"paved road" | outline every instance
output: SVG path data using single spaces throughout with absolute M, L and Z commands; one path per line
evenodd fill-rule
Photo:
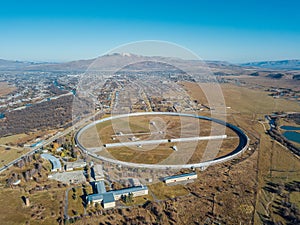
M 24 157 L 27 156 L 34 154 L 35 151 L 39 149 L 43 145 L 47 145 L 51 143 L 58 138 L 62 136 L 67 134 L 67 133 L 71 131 L 71 129 L 68 129 L 64 131 L 60 133 L 59 133 L 52 137 L 44 141 L 43 142 L 42 144 L 35 147 L 29 148 L 32 149 L 28 152 L 22 155 L 18 158 L 12 161 L 1 168 L 0 169 L 0 173 L 6 170 Z
M 68 195 L 70 190 L 74 188 L 77 189 L 82 187 L 80 186 L 76 186 L 78 187 L 69 187 L 65 192 L 65 202 L 64 213 L 64 217 L 65 219 L 69 219 L 68 210 L 68 202 L 69 204 L 68 199 Z
M 137 141 L 129 142 L 111 143 L 105 144 L 106 149 L 107 148 L 110 148 L 126 146 L 133 146 L 159 144 L 171 142 L 171 143 L 182 142 L 190 142 L 195 141 L 210 140 L 223 139 L 227 138 L 227 135 L 219 135 L 217 136 L 205 136 L 191 137 L 185 138 L 167 139 L 151 140 Z

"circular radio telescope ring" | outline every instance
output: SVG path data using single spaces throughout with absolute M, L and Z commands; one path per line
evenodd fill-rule
M 186 169 L 195 168 L 205 168 L 209 166 L 225 162 L 231 160 L 236 157 L 243 153 L 248 148 L 249 142 L 249 138 L 241 129 L 236 126 L 221 120 L 209 117 L 189 114 L 180 113 L 162 112 L 144 112 L 140 113 L 135 113 L 119 115 L 109 117 L 95 121 L 89 124 L 84 127 L 76 134 L 75 139 L 76 143 L 80 149 L 88 154 L 93 157 L 97 159 L 103 160 L 103 161 L 115 164 L 130 167 L 140 168 L 157 169 L 177 169 L 188 168 Z M 111 120 L 119 118 L 137 116 L 147 116 L 150 115 L 165 115 L 176 116 L 191 117 L 199 119 L 211 121 L 222 125 L 227 127 L 235 132 L 239 138 L 239 142 L 238 146 L 226 155 L 218 158 L 206 161 L 197 163 L 174 165 L 153 164 L 137 163 L 128 162 L 115 159 L 95 154 L 95 153 L 91 152 L 82 145 L 79 140 L 80 136 L 89 128 L 98 124 Z

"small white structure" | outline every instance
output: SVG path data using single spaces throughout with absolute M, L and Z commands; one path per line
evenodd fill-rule
M 146 178 L 146 181 L 150 183 L 152 183 L 153 179 L 152 181 L 152 178 Z
M 195 172 L 191 173 L 188 173 L 176 175 L 170 176 L 163 178 L 163 181 L 167 184 L 178 182 L 190 180 L 195 179 L 197 179 L 197 173 Z
M 136 141 L 140 139 L 134 136 L 133 136 L 128 139 L 131 141 Z
M 208 168 L 205 166 L 201 166 L 200 169 L 202 171 L 206 170 Z
M 21 183 L 21 180 L 19 178 L 18 180 L 12 183 L 12 185 L 17 185 Z
M 62 147 L 60 147 L 56 149 L 56 152 L 63 152 L 61 151 L 65 148 Z
M 174 151 L 178 151 L 177 146 L 172 146 L 172 148 Z

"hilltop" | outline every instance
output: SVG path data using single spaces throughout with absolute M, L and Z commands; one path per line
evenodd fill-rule
M 251 67 L 255 67 L 271 69 L 282 70 L 300 70 L 300 60 L 299 60 L 293 59 L 295 60 L 286 60 L 272 61 L 268 61 L 252 62 L 240 64 L 240 66 Z

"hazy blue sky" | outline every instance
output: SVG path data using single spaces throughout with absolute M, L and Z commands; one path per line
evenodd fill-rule
M 0 58 L 24 60 L 42 60 L 62 61 L 96 57 L 119 45 L 129 42 L 144 40 L 161 40 L 173 42 L 192 50 L 204 59 L 226 60 L 233 62 L 286 59 L 300 59 L 300 1 L 296 0 L 277 1 L 273 0 L 250 1 L 244 0 L 226 0 L 221 1 L 205 0 L 191 1 L 187 0 L 181 1 L 146 0 L 126 1 L 103 1 L 99 0 L 85 1 L 68 0 L 20 1 L 0 1 Z

